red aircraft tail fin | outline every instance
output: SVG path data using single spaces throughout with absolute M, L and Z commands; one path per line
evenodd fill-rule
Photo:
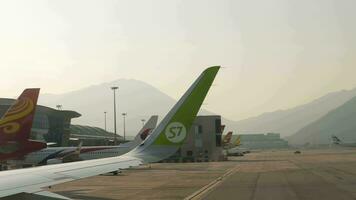
M 37 103 L 39 93 L 40 89 L 38 88 L 33 88 L 29 89 L 25 89 L 20 96 L 7 111 L 4 116 L 0 120 L 0 142 L 9 141 L 21 141 L 28 140 L 30 136 L 33 121 Z

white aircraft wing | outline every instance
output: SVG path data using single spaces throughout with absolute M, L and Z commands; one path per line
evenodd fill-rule
M 4 197 L 19 194 L 24 193 L 31 194 L 35 194 L 43 191 L 42 188 L 66 182 L 115 171 L 119 169 L 126 169 L 134 166 L 138 166 L 143 163 L 141 159 L 127 156 L 122 156 L 110 158 L 100 159 L 78 162 L 44 166 L 24 169 L 4 171 L 0 173 L 0 197 Z
M 0 172 L 0 199 L 5 196 L 5 199 L 40 199 L 45 197 L 48 199 L 68 199 L 68 198 L 52 193 L 43 190 L 43 188 L 58 184 L 106 173 L 121 169 L 125 169 L 145 163 L 156 162 L 166 158 L 172 155 L 180 148 L 187 136 L 195 118 L 199 110 L 220 67 L 210 67 L 204 71 L 170 111 L 153 132 L 144 142 L 134 149 L 124 155 L 116 157 L 60 164 L 50 165 L 38 167 Z

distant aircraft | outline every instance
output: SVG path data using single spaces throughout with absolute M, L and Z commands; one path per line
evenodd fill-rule
M 240 147 L 241 143 L 241 137 L 242 136 L 238 135 L 236 140 L 235 141 L 231 146 L 231 147 L 226 150 L 226 154 L 229 156 L 242 156 L 247 153 L 250 153 L 250 150 L 248 148 L 244 148 Z
M 149 137 L 137 147 L 126 154 L 116 157 L 107 158 L 84 161 L 51 165 L 0 172 L 0 198 L 5 197 L 13 199 L 37 199 L 41 198 L 64 199 L 69 199 L 63 196 L 43 190 L 43 188 L 58 184 L 119 170 L 141 165 L 147 163 L 157 162 L 169 157 L 177 152 L 184 142 L 190 132 L 189 131 L 204 100 L 220 68 L 219 66 L 209 68 L 204 71 L 168 113 Z
M 232 136 L 233 132 L 231 131 L 230 131 L 224 136 L 223 141 L 223 147 L 226 148 L 230 147 L 231 145 L 230 141 L 231 141 Z
M 22 158 L 17 160 L 11 160 L 7 162 L 11 165 L 24 166 L 55 164 L 94 159 L 112 157 L 118 156 L 126 153 L 133 149 L 144 141 L 149 135 L 152 130 L 156 127 L 158 116 L 155 115 L 150 118 L 136 136 L 133 141 L 121 144 L 117 146 L 86 146 L 82 147 L 82 143 L 80 143 L 78 147 L 48 147 L 44 149 L 30 153 L 26 155 Z
M 339 146 L 348 147 L 356 147 L 356 143 L 355 142 L 351 143 L 345 143 L 338 138 L 337 136 L 333 135 L 332 138 L 334 144 Z
M 241 140 L 240 139 L 240 135 L 236 137 L 238 138 L 234 141 L 236 142 L 231 143 L 231 141 L 233 133 L 232 131 L 229 131 L 225 136 L 223 139 L 223 148 L 226 149 L 230 149 L 240 145 Z
M 46 143 L 35 141 L 29 140 L 30 135 L 38 98 L 39 93 L 40 89 L 36 88 L 31 89 L 25 89 L 23 92 L 10 108 L 7 111 L 4 115 L 0 120 L 0 160 L 2 164 L 9 159 L 20 158 L 27 154 L 47 147 Z
M 242 136 L 238 135 L 236 140 L 235 141 L 235 146 L 240 146 L 241 144 L 241 137 Z

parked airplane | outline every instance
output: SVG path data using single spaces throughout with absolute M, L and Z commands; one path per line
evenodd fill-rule
M 356 147 L 356 143 L 355 142 L 349 143 L 345 143 L 336 136 L 333 135 L 332 138 L 334 144 L 339 146 L 348 147 Z
M 241 136 L 239 135 L 238 134 L 237 138 L 234 143 L 236 147 L 237 146 L 240 146 L 241 144 Z
M 223 147 L 224 149 L 231 148 L 231 144 L 232 146 L 231 142 L 230 144 L 232 136 L 233 132 L 231 131 L 229 131 L 223 138 Z
M 55 164 L 69 162 L 87 160 L 102 158 L 113 157 L 121 155 L 126 153 L 133 149 L 144 141 L 149 135 L 152 130 L 156 127 L 158 116 L 155 115 L 150 118 L 136 136 L 133 141 L 121 144 L 117 146 L 86 146 L 82 147 L 81 144 L 77 147 L 50 147 L 43 149 L 39 151 L 33 152 L 26 155 L 21 159 L 8 161 L 9 164 L 20 166 L 45 165 L 46 164 Z
M 223 145 L 224 149 L 231 149 L 237 147 L 241 145 L 241 137 L 242 136 L 238 135 L 236 140 L 233 142 L 231 142 L 232 137 L 233 133 L 232 131 L 231 131 L 227 133 L 223 140 Z
M 29 140 L 30 135 L 38 98 L 39 93 L 40 89 L 35 88 L 33 89 L 27 89 L 25 90 L 8 110 L 0 120 L 0 160 L 3 164 L 3 162 L 9 159 L 19 158 L 23 156 L 28 153 L 40 150 L 47 147 L 46 143 L 35 141 Z
M 244 154 L 249 153 L 250 153 L 250 150 L 248 148 L 244 148 L 240 146 L 241 144 L 241 137 L 239 134 L 237 138 L 235 141 L 231 147 L 232 148 L 227 149 L 226 152 L 228 156 L 244 156 Z
M 175 105 L 168 113 L 149 137 L 137 147 L 126 154 L 116 157 L 107 158 L 76 162 L 51 165 L 0 172 L 0 197 L 16 199 L 34 199 L 38 198 L 67 199 L 66 197 L 43 190 L 42 188 L 54 185 L 97 175 L 141 165 L 147 163 L 157 162 L 170 156 L 177 152 L 186 139 L 195 118 L 211 86 L 220 67 L 216 66 L 208 68 L 204 71 Z

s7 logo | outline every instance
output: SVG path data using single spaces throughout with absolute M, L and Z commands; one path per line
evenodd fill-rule
M 186 137 L 186 133 L 187 134 L 185 126 L 182 123 L 178 122 L 171 122 L 167 127 L 165 131 L 165 135 L 167 139 L 168 140 L 173 143 L 179 143 L 183 141 Z
M 175 126 L 177 127 L 171 127 L 169 130 L 169 131 L 171 135 L 167 137 L 170 139 L 172 139 L 176 137 L 177 136 L 178 138 L 181 134 L 183 127 L 179 126 Z

